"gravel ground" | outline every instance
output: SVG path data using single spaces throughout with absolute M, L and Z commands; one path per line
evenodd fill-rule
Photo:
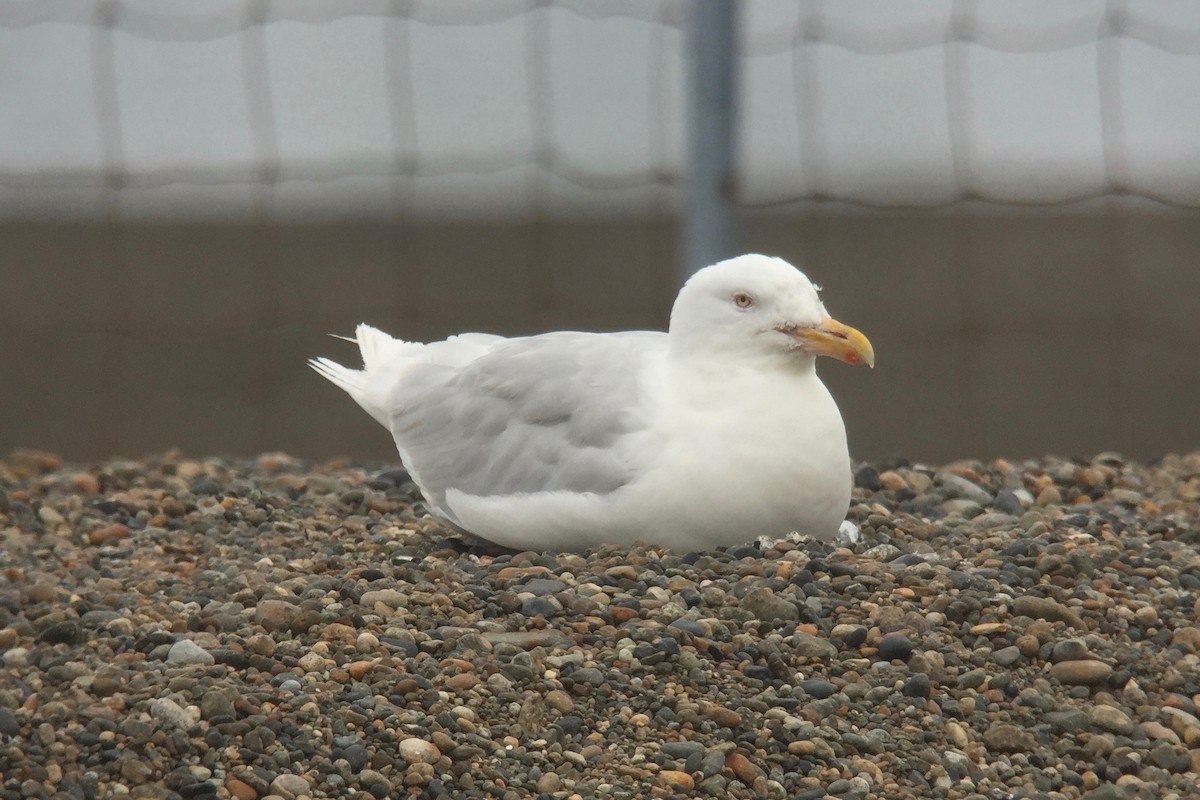
M 902 462 L 859 466 L 850 518 L 862 528 L 862 541 L 847 547 L 804 540 L 684 555 L 644 546 L 579 554 L 493 554 L 472 547 L 422 517 L 414 488 L 402 471 L 336 463 L 313 466 L 279 454 L 242 462 L 168 455 L 144 461 L 65 466 L 53 455 L 18 451 L 0 465 L 0 797 L 165 797 L 744 798 L 1195 798 L 1200 777 L 1200 454 L 1139 466 L 1107 453 L 1091 461 L 961 462 L 936 468 Z

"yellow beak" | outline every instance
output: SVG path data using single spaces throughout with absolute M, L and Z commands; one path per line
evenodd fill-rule
M 858 330 L 828 317 L 815 327 L 789 327 L 780 329 L 799 340 L 802 348 L 817 355 L 830 356 L 852 365 L 865 364 L 870 367 L 874 366 L 874 355 L 873 348 L 868 339 Z

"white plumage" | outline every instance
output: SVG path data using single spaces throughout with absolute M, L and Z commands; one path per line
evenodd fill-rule
M 851 474 L 843 419 L 814 369 L 816 355 L 832 355 L 851 363 L 874 363 L 870 345 L 861 333 L 830 319 L 807 277 L 780 259 L 748 254 L 701 270 L 682 289 L 673 308 L 669 331 L 603 334 L 564 332 L 517 338 L 468 333 L 430 344 L 403 342 L 364 324 L 355 333 L 365 367 L 357 371 L 323 358 L 309 363 L 391 431 L 402 459 L 436 517 L 450 525 L 508 548 L 577 551 L 604 543 L 654 542 L 678 550 L 698 550 L 798 532 L 830 539 L 837 531 L 849 503 Z

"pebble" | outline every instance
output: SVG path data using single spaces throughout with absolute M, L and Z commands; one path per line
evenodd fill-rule
M 255 609 L 254 621 L 270 631 L 288 631 L 297 617 L 300 609 L 292 603 L 281 600 L 267 599 L 259 601 Z
M 1091 658 L 1091 653 L 1085 641 L 1077 638 L 1072 638 L 1055 643 L 1051 650 L 1050 661 L 1057 664 L 1061 662 L 1086 660 Z
M 799 611 L 795 604 L 777 595 L 767 587 L 760 587 L 749 592 L 741 601 L 741 607 L 750 613 L 757 619 L 765 621 L 790 620 L 799 620 Z
M 435 763 L 441 755 L 437 747 L 430 742 L 414 737 L 401 740 L 397 746 L 397 752 L 407 763 Z
M 1051 676 L 1065 684 L 1072 685 L 1094 686 L 1106 684 L 1114 669 L 1104 662 L 1092 659 L 1077 660 L 1063 661 L 1052 666 L 1049 671 Z
M 1024 728 L 1014 725 L 1001 723 L 989 726 L 983 733 L 983 740 L 989 750 L 996 752 L 1028 752 L 1036 746 L 1036 740 L 1033 734 Z
M 1050 599 L 1029 595 L 1023 595 L 1016 598 L 1013 604 L 1013 611 L 1016 615 L 1053 621 L 1060 621 L 1074 628 L 1081 630 L 1086 630 L 1086 626 L 1077 612 Z
M 1093 725 L 1103 730 L 1126 736 L 1132 734 L 1135 728 L 1134 724 L 1127 714 L 1115 707 L 1104 705 L 1097 705 L 1088 710 L 1089 719 Z
M 911 657 L 914 647 L 912 641 L 905 635 L 901 633 L 891 633 L 884 636 L 879 644 L 879 656 L 881 660 L 888 661 L 898 660 L 907 661 Z
M 286 773 L 277 776 L 271 781 L 269 791 L 285 800 L 295 800 L 299 797 L 308 795 L 312 788 L 302 776 Z
M 801 538 L 701 553 L 674 553 L 647 545 L 579 553 L 491 553 L 435 526 L 415 504 L 409 476 L 340 462 L 316 466 L 277 453 L 244 462 L 168 454 L 143 461 L 65 466 L 49 457 L 35 471 L 0 460 L 0 522 L 6 557 L 0 568 L 0 758 L 6 765 L 5 797 L 228 797 L 249 800 L 331 797 L 678 797 L 842 799 L 1017 796 L 1074 798 L 1112 788 L 1142 797 L 1190 798 L 1200 773 L 1199 664 L 1200 455 L 1166 456 L 1150 468 L 1122 459 L 961 462 L 939 469 L 903 461 L 857 465 L 848 523 L 862 538 L 828 543 Z M 87 493 L 72 488 L 76 475 L 99 476 Z
M 168 664 L 177 665 L 210 665 L 216 662 L 214 656 L 191 640 L 183 639 L 174 643 L 170 648 L 167 654 L 166 660 Z

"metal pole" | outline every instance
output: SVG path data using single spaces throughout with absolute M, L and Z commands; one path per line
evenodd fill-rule
M 687 52 L 687 169 L 681 281 L 705 266 L 738 254 L 733 193 L 735 174 L 735 116 L 737 45 L 737 0 L 694 0 L 689 5 Z

